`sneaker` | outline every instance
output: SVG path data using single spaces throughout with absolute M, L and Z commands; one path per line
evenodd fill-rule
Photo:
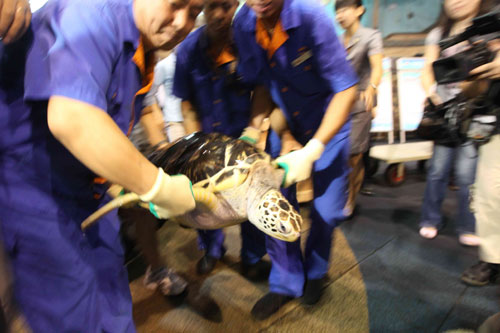
M 461 278 L 462 281 L 469 285 L 476 286 L 483 286 L 488 284 L 491 282 L 495 282 L 499 274 L 499 264 L 491 264 L 483 261 L 479 261 L 478 263 L 470 267 L 463 272 Z
M 438 232 L 437 228 L 433 227 L 421 227 L 419 233 L 423 238 L 430 239 L 432 239 L 436 237 L 438 233 Z
M 459 237 L 459 243 L 465 246 L 471 246 L 471 247 L 480 245 L 480 238 L 477 236 L 473 234 L 461 234 Z
M 175 296 L 180 294 L 187 288 L 187 283 L 184 279 L 171 269 L 168 269 L 164 267 L 159 268 L 153 271 L 151 270 L 151 266 L 148 266 L 145 276 L 144 280 L 144 284 L 148 289 L 153 290 L 159 289 L 163 295 L 168 296 Z

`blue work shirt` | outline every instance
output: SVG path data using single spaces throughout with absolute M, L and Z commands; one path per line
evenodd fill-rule
M 142 96 L 135 97 L 137 92 L 146 84 L 143 79 L 146 75 L 144 54 L 140 41 L 140 35 L 135 25 L 132 10 L 132 0 L 62 0 L 49 2 L 33 15 L 31 28 L 21 40 L 11 45 L 4 46 L 1 54 L 0 119 L 0 177 L 2 184 L 0 194 L 2 203 L 27 199 L 22 192 L 41 193 L 73 199 L 93 199 L 95 187 L 94 182 L 95 175 L 72 155 L 50 132 L 47 123 L 47 102 L 51 96 L 63 96 L 93 105 L 107 112 L 124 133 L 128 133 L 140 115 Z M 51 200 L 40 205 L 52 205 Z M 15 68 L 19 73 L 11 73 Z
M 304 144 L 313 136 L 320 124 L 327 108 L 335 93 L 345 90 L 357 83 L 357 77 L 346 59 L 346 54 L 336 35 L 333 21 L 327 15 L 324 8 L 318 3 L 308 0 L 284 0 L 283 7 L 280 17 L 280 26 L 275 27 L 273 37 L 267 50 L 256 40 L 262 37 L 259 33 L 257 18 L 252 9 L 245 4 L 238 12 L 233 23 L 234 39 L 239 52 L 243 75 L 265 83 L 268 87 L 275 102 L 284 112 L 291 130 L 298 141 Z M 345 125 L 337 135 L 348 135 L 349 126 Z
M 252 82 L 245 80 L 238 65 L 232 74 L 230 68 L 231 62 L 217 66 L 208 54 L 209 43 L 206 34 L 205 25 L 192 33 L 184 40 L 178 48 L 176 69 L 174 79 L 174 94 L 180 98 L 191 102 L 196 109 L 204 132 L 219 132 L 237 138 L 248 124 L 250 118 Z

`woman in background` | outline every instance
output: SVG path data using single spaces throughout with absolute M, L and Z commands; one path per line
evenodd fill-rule
M 345 31 L 342 37 L 344 46 L 347 52 L 347 57 L 359 78 L 358 95 L 357 100 L 351 110 L 352 127 L 350 136 L 351 146 L 349 165 L 351 169 L 349 177 L 348 199 L 343 212 L 346 217 L 351 217 L 354 210 L 356 197 L 359 192 L 363 182 L 365 170 L 363 156 L 369 149 L 371 121 L 374 116 L 374 108 L 376 104 L 376 92 L 382 76 L 382 62 L 383 54 L 382 37 L 379 31 L 362 26 L 360 20 L 366 10 L 361 0 L 338 0 L 335 5 L 337 21 Z

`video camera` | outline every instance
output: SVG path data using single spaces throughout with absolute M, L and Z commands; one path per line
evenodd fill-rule
M 460 34 L 443 40 L 439 44 L 441 51 L 462 42 L 468 40 L 472 46 L 469 49 L 449 57 L 437 60 L 433 64 L 434 75 L 437 83 L 440 84 L 456 82 L 465 80 L 469 78 L 469 72 L 473 69 L 484 64 L 491 62 L 497 53 L 489 51 L 487 43 L 492 40 L 500 38 L 500 11 L 498 10 L 473 19 L 473 24 Z

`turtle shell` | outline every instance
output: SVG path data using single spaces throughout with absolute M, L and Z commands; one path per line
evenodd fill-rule
M 162 167 L 167 174 L 184 174 L 193 182 L 194 186 L 208 187 L 213 186 L 217 187 L 224 182 L 230 186 L 236 186 L 242 183 L 245 179 L 251 165 L 259 160 L 270 160 L 269 155 L 252 145 L 242 140 L 232 138 L 220 133 L 209 133 L 197 132 L 179 139 L 166 149 L 153 152 L 149 157 L 150 161 L 159 167 Z

